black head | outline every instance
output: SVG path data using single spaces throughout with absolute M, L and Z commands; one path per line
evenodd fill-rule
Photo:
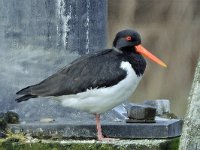
M 155 56 L 152 54 L 146 49 L 141 45 L 141 39 L 140 34 L 133 30 L 123 30 L 117 33 L 115 38 L 113 42 L 113 49 L 118 52 L 120 53 L 127 54 L 132 54 L 136 55 L 137 54 L 145 56 L 155 62 L 164 67 L 167 67 L 167 65 Z M 137 56 L 140 57 L 142 56 Z
M 135 32 L 137 31 L 131 30 L 123 30 L 117 33 L 115 38 L 113 42 L 113 47 L 118 48 L 116 49 L 121 49 L 131 47 L 133 48 L 134 46 L 142 44 L 141 43 L 141 38 L 139 34 L 140 33 Z

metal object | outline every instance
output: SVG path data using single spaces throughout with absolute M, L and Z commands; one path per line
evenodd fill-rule
M 130 105 L 129 106 L 127 109 L 127 115 L 129 119 L 126 120 L 127 123 L 136 123 L 136 122 L 140 123 L 144 122 L 144 123 L 146 122 L 151 123 L 155 122 L 156 110 L 156 108 L 146 105 L 137 105 L 135 104 L 133 105 L 134 104 Z

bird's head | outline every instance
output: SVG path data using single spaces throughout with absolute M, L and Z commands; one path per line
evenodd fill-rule
M 141 45 L 141 39 L 140 34 L 133 30 L 123 30 L 117 33 L 115 38 L 113 42 L 113 48 L 117 50 L 117 51 L 122 53 L 126 51 L 132 51 L 134 53 L 138 53 L 150 59 L 155 62 L 164 67 L 167 67 L 167 65 L 155 56 L 152 54 Z

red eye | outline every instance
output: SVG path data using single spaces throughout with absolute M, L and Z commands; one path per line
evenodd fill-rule
M 131 41 L 132 39 L 132 37 L 131 36 L 127 36 L 126 39 L 127 41 Z

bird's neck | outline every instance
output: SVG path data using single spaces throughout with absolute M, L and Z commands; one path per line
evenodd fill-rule
M 132 67 L 135 71 L 137 75 L 138 76 L 142 76 L 144 73 L 146 66 L 146 62 L 143 56 L 135 51 L 134 47 L 129 47 L 125 49 L 121 49 L 121 52 L 122 50 L 123 54 L 122 53 L 124 61 L 128 61 L 132 66 Z

